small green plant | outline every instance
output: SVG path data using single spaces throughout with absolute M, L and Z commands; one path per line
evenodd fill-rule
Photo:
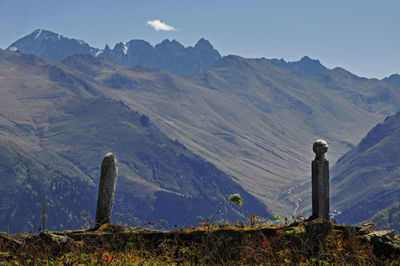
M 221 202 L 221 203 L 218 208 L 216 212 L 208 219 L 207 218 L 208 224 L 208 229 L 209 229 L 215 217 L 220 213 L 223 206 L 228 203 L 231 202 L 236 205 L 242 206 L 243 205 L 243 201 L 240 195 L 241 194 L 233 194 L 229 196 L 228 196 L 225 201 Z
M 277 221 L 280 221 L 281 219 L 281 217 L 279 216 L 272 216 L 273 219 Z
M 285 234 L 290 235 L 288 234 L 293 234 L 294 232 L 294 230 L 287 230 L 286 229 Z
M 181 248 L 179 251 L 179 253 L 184 254 L 186 253 L 186 248 Z
M 235 204 L 238 205 L 242 206 L 243 205 L 243 201 L 240 195 L 238 194 L 232 194 L 232 195 L 228 197 L 227 201 L 230 201 Z

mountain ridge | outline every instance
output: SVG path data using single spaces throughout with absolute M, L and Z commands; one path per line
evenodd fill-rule
M 307 56 L 303 56 L 299 61 L 296 61 L 288 62 L 283 59 L 270 59 L 270 62 L 276 65 L 281 67 L 295 72 L 298 73 L 304 77 L 312 77 L 317 75 L 327 70 L 328 70 L 328 68 L 321 64 L 319 60 L 313 59 Z
M 212 46 L 210 42 L 202 38 L 193 46 L 185 47 L 177 41 L 166 39 L 154 46 L 146 41 L 133 39 L 127 42 L 120 42 L 116 44 L 112 50 L 107 44 L 104 49 L 93 48 L 83 41 L 65 37 L 53 32 L 46 30 L 38 29 L 33 32 L 11 44 L 6 50 L 11 51 L 19 51 L 23 53 L 36 55 L 48 59 L 59 61 L 63 61 L 68 57 L 75 54 L 89 54 L 93 56 L 114 60 L 125 66 L 132 67 L 137 65 L 141 65 L 161 68 L 176 74 L 186 74 L 208 66 L 221 58 L 219 52 Z

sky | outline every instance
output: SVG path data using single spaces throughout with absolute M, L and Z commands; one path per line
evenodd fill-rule
M 5 49 L 13 42 L 39 28 L 50 30 L 70 38 L 80 39 L 97 48 L 103 48 L 107 44 L 112 47 L 119 42 L 134 39 L 143 39 L 154 45 L 165 39 L 175 39 L 186 46 L 192 46 L 202 37 L 210 41 L 215 48 L 223 55 L 234 54 L 249 58 L 283 58 L 288 61 L 296 61 L 305 56 L 320 60 L 328 68 L 342 67 L 357 75 L 365 77 L 383 78 L 394 73 L 400 73 L 400 0 L 230 0 L 90 0 L 0 0 L 0 48 Z

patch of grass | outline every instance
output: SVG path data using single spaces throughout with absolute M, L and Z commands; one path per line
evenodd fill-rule
M 34 264 L 103 265 L 154 265 L 169 265 L 173 264 L 190 265 L 196 264 L 207 265 L 251 265 L 274 264 L 317 265 L 388 265 L 392 264 L 397 265 L 400 261 L 400 257 L 396 255 L 380 257 L 375 254 L 372 246 L 360 238 L 355 228 L 348 226 L 340 226 L 320 220 L 296 223 L 288 225 L 274 226 L 242 227 L 231 226 L 227 228 L 215 226 L 208 228 L 201 227 L 163 232 L 138 230 L 110 225 L 103 227 L 101 231 L 59 232 L 51 232 L 34 235 L 29 234 L 19 235 L 2 234 L 0 240 L 1 245 L 0 260 L 4 265 L 10 264 Z

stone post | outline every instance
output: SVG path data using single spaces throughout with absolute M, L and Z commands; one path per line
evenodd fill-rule
M 104 158 L 102 162 L 101 167 L 99 187 L 97 207 L 96 214 L 95 229 L 99 228 L 103 224 L 110 222 L 114 198 L 116 187 L 118 172 L 118 163 L 116 157 L 112 152 L 108 152 Z
M 329 201 L 329 162 L 325 158 L 325 154 L 328 150 L 328 145 L 326 141 L 322 140 L 317 140 L 313 145 L 313 150 L 316 155 L 314 160 L 312 162 L 312 218 L 321 218 L 325 220 L 329 220 L 330 216 L 329 215 L 330 210 Z

